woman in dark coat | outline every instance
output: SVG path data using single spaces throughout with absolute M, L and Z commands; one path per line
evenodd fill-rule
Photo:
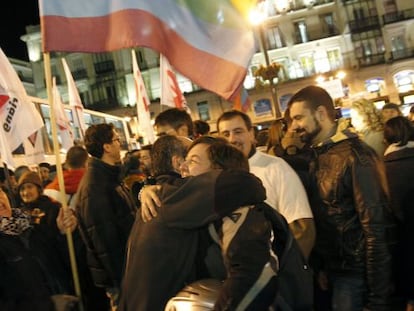
M 51 297 L 51 292 L 47 285 L 42 271 L 43 267 L 38 262 L 33 255 L 29 246 L 30 234 L 31 229 L 30 216 L 18 209 L 11 209 L 7 195 L 0 188 L 0 273 L 1 277 L 0 282 L 0 310 L 9 311 L 22 311 L 26 310 L 43 311 L 51 311 L 55 309 Z
M 414 268 L 413 264 L 414 260 L 414 202 L 411 195 L 414 191 L 414 126 L 409 120 L 402 116 L 398 116 L 388 120 L 385 124 L 384 131 L 384 138 L 389 145 L 384 154 L 384 158 L 391 199 L 391 206 L 396 217 L 398 227 L 399 241 L 394 258 L 397 295 L 402 296 L 406 305 L 406 310 L 414 310 L 414 287 L 413 283 L 414 275 Z
M 41 261 L 47 267 L 46 272 L 51 272 L 44 275 L 49 277 L 47 281 L 50 288 L 54 294 L 71 293 L 71 278 L 69 258 L 65 236 L 65 227 L 63 221 L 64 214 L 60 203 L 42 194 L 42 182 L 39 175 L 34 172 L 25 172 L 18 181 L 18 193 L 21 204 L 20 207 L 22 211 L 30 215 L 33 228 L 31 231 L 30 241 L 32 250 Z M 74 226 L 72 230 L 76 227 L 76 219 L 73 215 L 70 220 Z

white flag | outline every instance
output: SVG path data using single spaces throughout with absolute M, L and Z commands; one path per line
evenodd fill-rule
M 66 151 L 68 151 L 70 147 L 74 146 L 74 138 L 71 125 L 69 120 L 65 112 L 64 108 L 58 88 L 56 84 L 56 80 L 57 79 L 53 78 L 53 86 L 52 88 L 54 104 L 53 106 L 58 130 L 61 140 L 61 147 Z
M 0 135 L 0 157 L 2 162 L 7 164 L 9 167 L 14 168 L 15 166 L 14 160 L 12 156 L 12 152 L 10 149 L 9 145 L 6 141 L 4 136 L 2 132 Z
M 75 111 L 75 118 L 80 129 L 80 135 L 83 140 L 83 138 L 87 127 L 85 123 L 83 111 L 83 106 L 77 89 L 76 84 L 73 78 L 70 70 L 64 58 L 62 58 L 62 61 L 64 69 L 67 82 L 69 98 L 69 105 L 73 106 Z
M 160 57 L 160 70 L 161 92 L 161 104 L 164 105 L 188 110 L 188 107 L 185 98 L 182 93 L 180 88 L 175 74 L 173 70 L 166 57 L 161 54 Z
M 1 125 L 0 134 L 2 137 L 3 144 L 7 144 L 9 151 L 13 151 L 29 137 L 43 127 L 43 122 L 39 113 L 36 109 L 33 103 L 29 100 L 23 85 L 14 69 L 1 49 L 0 50 L 0 119 Z M 9 158 L 9 155 L 6 155 L 7 149 L 1 149 L 3 160 Z
M 140 131 L 144 136 L 144 139 L 149 143 L 153 143 L 156 139 L 153 127 L 151 123 L 149 107 L 150 102 L 146 91 L 142 76 L 137 63 L 135 51 L 131 50 L 132 54 L 133 74 L 135 83 L 137 103 L 137 110 L 138 120 Z
M 24 157 L 26 165 L 31 165 L 38 164 L 44 161 L 45 160 L 44 149 L 43 141 L 41 131 L 39 130 L 28 137 L 23 143 L 24 148 L 25 152 L 25 157 Z

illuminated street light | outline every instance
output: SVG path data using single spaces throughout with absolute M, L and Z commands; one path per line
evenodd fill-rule
M 321 75 L 320 75 L 314 80 L 318 83 L 316 84 L 321 84 L 324 80 L 325 82 L 325 77 Z
M 346 75 L 347 74 L 343 71 L 339 71 L 336 75 L 336 79 L 337 78 L 341 80 L 343 80 Z
M 267 18 L 266 1 L 261 1 L 249 14 L 249 19 L 253 26 L 254 25 L 257 30 L 259 37 L 259 42 L 261 51 L 264 57 L 265 61 L 266 68 L 271 69 L 272 64 L 271 64 L 269 59 L 268 50 L 265 38 L 265 31 L 264 26 L 266 18 Z M 278 76 L 276 76 L 268 79 L 272 96 L 272 100 L 276 118 L 280 118 L 282 116 L 280 107 L 279 102 L 277 96 L 276 86 L 273 79 Z

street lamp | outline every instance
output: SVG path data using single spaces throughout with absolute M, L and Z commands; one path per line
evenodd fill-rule
M 264 5 L 265 2 L 261 2 L 255 9 L 250 12 L 249 17 L 251 23 L 257 30 L 259 40 L 260 48 L 265 60 L 265 67 L 258 68 L 262 70 L 263 74 L 259 74 L 264 80 L 268 80 L 271 92 L 272 100 L 276 118 L 280 118 L 282 116 L 277 94 L 276 85 L 274 82 L 274 78 L 276 78 L 278 74 L 280 67 L 274 67 L 278 65 L 271 64 L 269 58 L 267 43 L 265 36 L 265 30 L 264 23 L 267 16 Z

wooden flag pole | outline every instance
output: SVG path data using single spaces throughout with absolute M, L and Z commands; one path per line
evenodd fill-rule
M 43 53 L 44 59 L 44 66 L 46 83 L 48 99 L 50 107 L 50 117 L 54 152 L 56 159 L 56 167 L 58 180 L 60 191 L 60 199 L 64 213 L 68 213 L 71 212 L 67 204 L 64 184 L 62 164 L 61 163 L 59 143 L 58 141 L 57 132 L 56 118 L 54 110 L 54 100 L 52 90 L 52 79 L 50 61 L 50 54 L 47 52 Z M 73 241 L 72 234 L 69 228 L 66 228 L 66 234 L 70 260 L 75 291 L 76 296 L 79 298 L 79 311 L 84 311 L 83 306 L 78 273 L 75 253 Z

